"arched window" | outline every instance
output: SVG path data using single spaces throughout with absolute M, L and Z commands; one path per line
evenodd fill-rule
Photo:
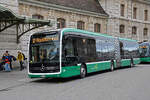
M 84 29 L 84 25 L 86 24 L 82 21 L 77 21 L 77 29 L 85 30 Z
M 144 10 L 144 20 L 147 21 L 148 19 L 148 10 Z
M 37 19 L 41 19 L 41 20 L 45 18 L 43 16 L 38 14 L 34 14 L 33 16 L 32 14 L 32 18 Z
M 58 18 L 57 21 L 57 28 L 65 28 L 66 27 L 66 23 L 65 19 L 61 18 Z
M 125 6 L 126 5 L 122 4 L 120 6 L 120 14 L 123 18 L 124 16 L 125 10 Z
M 97 23 L 95 23 L 94 26 L 94 32 L 100 32 L 101 28 L 101 24 Z
M 120 25 L 120 29 L 119 27 L 120 33 L 125 33 L 125 25 Z
M 146 36 L 148 35 L 148 28 L 144 28 L 143 31 L 143 35 Z
M 133 26 L 132 29 L 132 34 L 135 35 L 137 34 L 137 27 Z
M 133 9 L 133 19 L 136 19 L 137 17 L 137 8 L 135 6 Z

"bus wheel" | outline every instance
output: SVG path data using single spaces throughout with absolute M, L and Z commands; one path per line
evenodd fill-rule
M 113 71 L 114 69 L 114 64 L 115 63 L 111 62 L 111 69 L 109 70 Z
M 84 78 L 86 75 L 87 71 L 85 65 L 82 64 L 80 70 L 80 78 Z

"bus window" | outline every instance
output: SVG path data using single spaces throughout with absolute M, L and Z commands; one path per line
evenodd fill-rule
M 96 43 L 94 39 L 92 39 L 91 42 L 91 46 L 92 50 L 91 48 L 91 53 L 93 56 L 94 58 L 96 55 Z
M 87 54 L 86 55 L 88 58 L 87 57 L 88 61 L 96 61 L 96 43 L 94 39 L 87 39 L 87 41 L 85 49 L 87 50 Z
M 68 38 L 66 41 L 64 48 L 65 53 L 64 51 L 66 57 L 73 56 L 74 56 L 74 49 L 72 41 L 73 40 Z
M 38 61 L 38 54 L 39 48 L 35 47 L 32 47 L 32 58 L 33 60 L 31 61 L 36 62 Z
M 107 43 L 104 38 L 101 39 L 97 38 L 96 43 L 97 41 L 96 46 L 96 50 L 98 59 L 96 60 L 98 61 L 103 61 L 107 59 L 108 57 L 107 58 L 108 54 L 108 48 Z
M 120 53 L 122 59 L 124 56 L 124 47 L 123 42 L 120 42 Z
M 108 56 L 109 60 L 112 59 L 114 59 L 114 48 L 115 50 L 114 45 L 112 42 L 108 42 L 107 47 L 108 45 Z
M 88 55 L 88 51 L 87 44 L 88 46 L 87 42 L 88 40 L 83 38 L 82 40 L 83 46 L 82 44 L 83 48 L 84 55 Z M 90 45 L 90 44 L 89 43 L 89 45 Z
M 131 49 L 130 51 L 131 46 L 130 48 L 130 42 L 126 41 L 123 41 L 123 51 L 124 55 L 123 53 L 123 59 L 128 59 L 132 57 L 130 57 L 131 55 L 130 53 Z
M 40 56 L 39 56 L 41 60 L 43 60 L 47 58 L 47 50 L 42 48 L 41 47 L 39 51 L 40 53 L 39 52 Z
M 96 40 L 97 44 L 96 42 L 96 47 L 97 59 L 98 57 L 97 61 L 103 61 L 104 57 L 103 59 L 103 45 L 102 47 L 103 42 L 100 40 L 98 39 Z
M 81 57 L 85 56 L 85 46 L 83 42 L 82 38 L 78 38 L 77 44 L 77 48 L 78 56 L 82 56 Z

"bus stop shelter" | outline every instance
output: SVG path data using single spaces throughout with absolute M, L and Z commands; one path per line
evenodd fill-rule
M 46 25 L 50 25 L 50 21 L 46 20 L 43 20 L 28 18 L 17 15 L 12 11 L 9 9 L 2 6 L 0 6 L 0 33 L 5 30 L 13 26 L 17 27 L 16 28 L 16 32 L 17 42 L 18 44 L 19 42 L 20 37 L 24 35 L 26 33 L 36 28 L 42 27 Z

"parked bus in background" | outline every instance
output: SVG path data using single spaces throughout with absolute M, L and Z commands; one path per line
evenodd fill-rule
M 144 62 L 142 63 L 146 62 L 150 62 L 150 43 L 148 42 L 142 42 L 144 43 L 140 43 L 140 55 L 141 63 Z
M 85 77 L 88 73 L 90 73 L 105 70 L 114 70 L 114 68 L 129 66 L 133 66 L 136 64 L 140 63 L 139 52 L 139 45 L 136 40 L 121 38 L 114 37 L 104 34 L 97 33 L 85 31 L 77 29 L 69 28 L 66 28 L 57 30 L 49 31 L 44 31 L 33 34 L 30 39 L 29 50 L 29 59 L 28 74 L 30 78 L 37 78 L 44 77 L 42 78 L 56 77 L 63 78 L 75 76 L 80 75 L 81 78 Z

